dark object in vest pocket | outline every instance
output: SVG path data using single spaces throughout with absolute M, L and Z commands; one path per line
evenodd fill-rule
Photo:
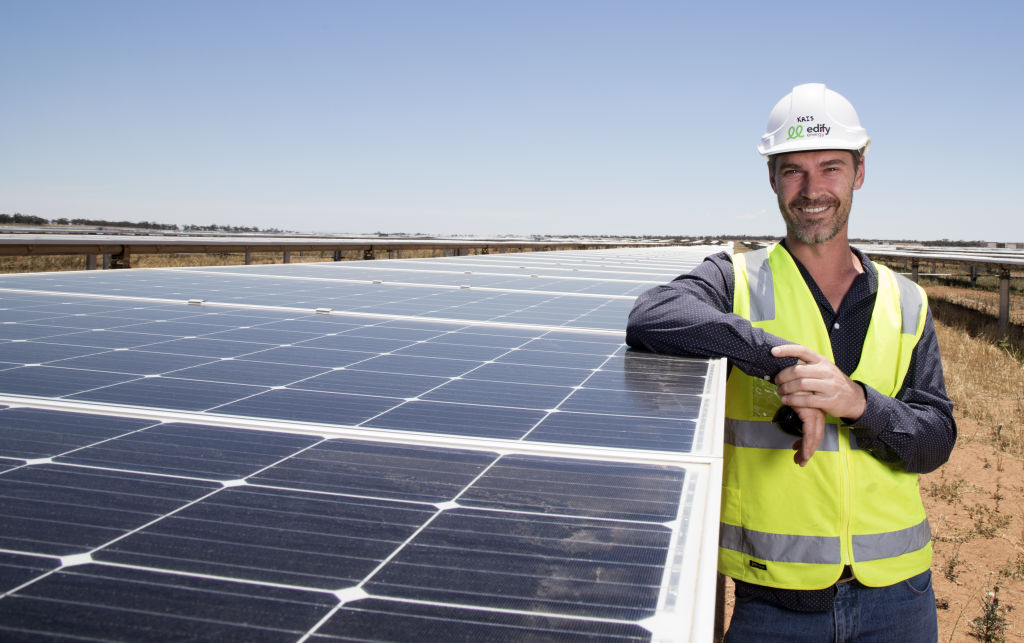
M 782 432 L 798 437 L 802 437 L 803 433 L 803 426 L 802 421 L 793 408 L 784 405 L 777 410 L 773 417 L 773 422 Z

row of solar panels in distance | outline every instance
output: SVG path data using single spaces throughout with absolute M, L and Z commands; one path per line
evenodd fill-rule
M 156 298 L 182 301 L 199 300 L 215 303 L 329 310 L 360 313 L 425 317 L 473 321 L 559 326 L 622 331 L 633 302 L 629 299 L 463 289 L 384 285 L 241 277 L 180 272 L 137 271 L 138 277 L 118 277 L 124 273 L 69 273 L 76 276 L 41 275 L 35 280 L 0 280 L 0 287 L 27 289 L 53 293 L 84 294 L 112 297 Z M 100 274 L 91 280 L 76 275 Z M 4 295 L 5 302 L 15 295 Z

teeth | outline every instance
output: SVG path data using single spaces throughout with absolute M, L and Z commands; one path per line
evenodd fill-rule
M 829 208 L 826 207 L 821 207 L 817 208 L 803 208 L 803 212 L 810 214 L 814 214 L 822 212 Z

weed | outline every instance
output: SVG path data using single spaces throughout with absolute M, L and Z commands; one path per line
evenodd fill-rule
M 1014 561 L 1007 561 L 1006 565 L 999 570 L 999 574 L 1004 577 L 1014 580 L 1024 579 L 1024 553 L 1018 553 Z
M 941 484 L 932 481 L 927 491 L 929 496 L 938 498 L 943 500 L 950 504 L 954 504 L 960 501 L 962 497 L 964 488 L 967 484 L 966 480 L 962 478 L 954 480 L 945 480 L 944 472 L 940 472 L 941 478 Z
M 1012 517 L 1000 514 L 998 510 L 998 501 L 996 507 L 991 508 L 981 503 L 966 507 L 968 514 L 973 521 L 976 533 L 981 536 L 987 539 L 993 538 L 1012 521 Z
M 944 577 L 951 582 L 955 582 L 960 573 L 960 569 L 965 563 L 959 558 L 959 545 L 952 555 L 948 558 L 944 567 Z
M 984 598 L 982 602 L 983 614 L 970 622 L 970 635 L 984 642 L 1001 643 L 1005 641 L 1005 634 L 1007 623 L 1006 614 L 1014 609 L 1011 605 L 1000 605 L 998 597 L 999 587 L 995 586 Z

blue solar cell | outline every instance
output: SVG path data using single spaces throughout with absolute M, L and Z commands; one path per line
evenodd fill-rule
M 0 601 L 0 638 L 36 638 L 44 640 L 214 640 L 265 641 L 296 640 L 313 627 L 337 605 L 337 598 L 325 593 L 98 565 L 81 565 L 57 571 Z
M 558 412 L 550 414 L 527 437 L 531 441 L 644 450 L 661 450 L 679 453 L 691 453 L 696 429 L 695 421 L 690 420 L 641 417 Z
M 187 355 L 217 357 L 239 357 L 274 347 L 274 344 L 243 342 L 197 338 L 186 338 L 154 343 L 148 346 L 145 350 L 170 353 L 178 355 Z
M 694 418 L 698 416 L 703 398 L 697 395 L 688 395 L 665 393 L 654 393 L 632 390 L 616 390 L 583 388 L 575 391 L 561 406 L 560 410 L 613 415 L 626 415 L 656 417 L 669 419 L 674 418 Z
M 0 552 L 0 594 L 7 592 L 30 580 L 38 577 L 58 567 L 60 562 L 56 559 L 36 556 L 31 556 Z
M 360 363 L 358 369 L 365 370 L 398 373 L 406 373 L 447 377 L 459 376 L 478 366 L 480 362 L 454 359 L 410 356 L 391 354 L 371 358 Z
M 350 638 L 358 640 L 420 640 L 425 641 L 444 640 L 484 642 L 529 641 L 558 641 L 568 643 L 591 641 L 621 641 L 646 642 L 652 638 L 649 631 L 637 625 L 612 622 L 558 617 L 548 615 L 487 611 L 450 606 L 430 605 L 370 598 L 345 604 L 317 631 L 322 637 L 336 639 Z
M 532 383 L 537 384 L 569 386 L 575 386 L 583 383 L 593 372 L 586 369 L 499 363 L 487 363 L 467 373 L 463 377 L 470 379 L 481 379 L 502 382 Z
M 537 366 L 554 366 L 572 368 L 584 368 L 591 369 L 598 368 L 608 358 L 603 355 L 590 355 L 565 352 L 540 351 L 535 350 L 515 350 L 500 357 L 495 361 L 503 363 L 523 364 Z
M 366 423 L 370 427 L 384 428 L 443 434 L 457 436 L 461 435 L 511 439 L 518 439 L 524 435 L 544 416 L 543 412 L 525 409 L 437 402 L 416 401 L 406 403 Z
M 325 373 L 329 369 L 287 364 L 278 364 L 270 365 L 265 362 L 232 358 L 174 371 L 173 376 L 182 378 L 264 386 L 281 386 Z
M 247 359 L 275 364 L 287 364 L 304 365 L 313 367 L 336 368 L 343 367 L 366 360 L 375 355 L 375 353 L 328 349 L 324 348 L 311 348 L 304 346 L 294 346 L 278 347 L 255 351 L 246 355 Z
M 635 521 L 666 522 L 676 519 L 685 472 L 677 467 L 598 462 L 557 458 L 512 455 L 502 458 L 468 489 L 459 499 L 459 505 L 539 513 L 609 518 Z
M 37 341 L 0 342 L 0 355 L 4 361 L 26 364 L 43 363 L 74 357 L 104 352 L 104 349 L 88 347 L 74 346 Z
M 317 442 L 318 438 L 282 433 L 265 432 L 254 436 L 252 431 L 213 426 L 171 423 L 156 426 L 101 442 L 56 459 L 57 462 L 181 476 L 190 476 L 207 479 L 232 480 L 250 475 Z
M 265 391 L 264 387 L 153 376 L 115 385 L 98 388 L 94 384 L 89 391 L 67 396 L 73 399 L 151 407 L 196 411 L 206 410 Z
M 648 524 L 624 525 L 580 518 L 531 516 L 526 522 L 512 514 L 464 509 L 446 510 L 365 585 L 371 594 L 442 603 L 453 603 L 484 608 L 515 609 L 571 615 L 637 619 L 654 614 L 671 532 L 668 528 Z
M 53 342 L 70 345 L 105 348 L 127 348 L 138 347 L 165 341 L 172 336 L 143 333 L 137 333 L 108 330 L 93 330 L 85 332 L 66 333 L 52 339 Z
M 0 411 L 0 457 L 30 459 L 51 457 L 153 425 L 153 421 L 28 408 L 5 408 Z
M 107 547 L 93 556 L 96 560 L 193 573 L 328 590 L 337 590 L 357 584 L 400 546 L 437 511 L 433 506 L 250 487 L 227 488 Z
M 0 372 L 0 391 L 7 393 L 53 397 L 65 396 L 134 379 L 130 375 L 44 366 L 25 366 Z
M 178 479 L 164 479 L 124 472 L 91 470 L 46 464 L 41 464 L 9 471 L 0 476 L 0 512 L 4 517 L 4 528 L 0 532 L 0 548 L 44 555 L 61 556 L 86 553 L 202 496 L 220 486 L 215 483 Z
M 362 422 L 400 403 L 400 399 L 389 397 L 354 395 L 342 393 L 327 393 L 315 391 L 284 389 L 276 389 L 232 403 L 226 404 L 216 410 L 221 413 L 307 422 L 314 422 L 338 425 L 355 424 Z
M 323 442 L 253 476 L 250 480 L 252 484 L 291 488 L 317 492 L 342 493 L 363 496 L 434 503 L 452 500 L 496 458 L 496 454 L 460 449 L 448 449 L 334 439 Z
M 81 357 L 76 357 L 50 362 L 55 366 L 96 371 L 104 371 L 142 375 L 150 375 L 167 373 L 192 366 L 208 363 L 218 358 L 172 354 L 129 349 L 125 350 L 104 351 Z
M 465 379 L 459 379 L 448 383 L 423 396 L 427 400 L 457 402 L 484 405 L 495 405 L 542 410 L 554 408 L 574 390 L 568 387 Z
M 422 394 L 449 381 L 449 378 L 442 377 L 363 371 L 357 368 L 351 369 L 334 370 L 321 375 L 293 384 L 291 388 L 339 393 L 347 393 L 369 395 L 379 395 L 383 393 L 400 398 L 411 398 Z

